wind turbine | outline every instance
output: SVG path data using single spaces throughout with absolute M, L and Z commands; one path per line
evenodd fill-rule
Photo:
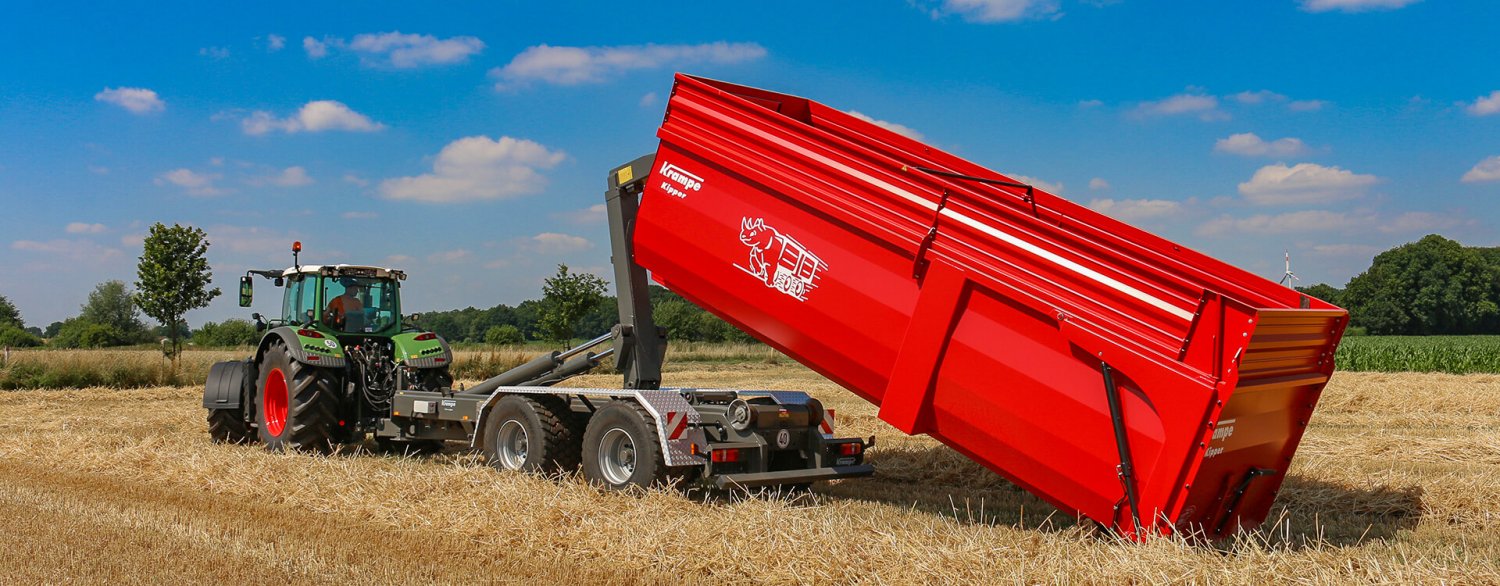
M 1290 267 L 1290 260 L 1289 251 L 1284 250 L 1285 256 L 1285 272 L 1279 283 L 1284 284 L 1289 287 L 1293 287 L 1293 281 L 1301 281 L 1292 271 Z

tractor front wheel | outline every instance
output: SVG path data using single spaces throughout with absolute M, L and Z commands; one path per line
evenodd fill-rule
M 331 371 L 305 365 L 293 359 L 284 343 L 277 338 L 265 351 L 260 362 L 255 408 L 260 438 L 271 451 L 291 450 L 327 453 L 332 450 L 339 436 L 338 400 L 336 379 Z

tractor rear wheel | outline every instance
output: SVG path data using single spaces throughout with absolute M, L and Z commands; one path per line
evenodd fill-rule
M 598 410 L 589 420 L 583 440 L 583 475 L 591 482 L 612 490 L 623 490 L 632 487 L 649 487 L 653 485 L 668 484 L 685 470 L 670 468 L 666 465 L 655 421 L 643 407 L 632 400 L 615 400 Z
M 331 371 L 305 365 L 293 359 L 286 346 L 280 339 L 275 339 L 265 351 L 260 362 L 255 407 L 259 436 L 271 451 L 291 450 L 329 453 L 339 439 L 339 408 L 336 379 Z
M 578 468 L 581 456 L 581 431 L 574 423 L 571 411 L 563 400 L 552 396 L 509 395 L 500 399 L 486 420 L 484 432 L 485 453 L 489 464 L 499 469 L 535 473 L 566 472 Z

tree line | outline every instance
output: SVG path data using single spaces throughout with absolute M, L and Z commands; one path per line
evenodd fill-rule
M 1353 278 L 1342 288 L 1321 284 L 1297 288 L 1302 292 L 1348 309 L 1352 326 L 1374 335 L 1439 335 L 1500 334 L 1500 247 L 1468 247 L 1438 235 L 1429 235 L 1418 241 L 1398 246 L 1376 255 L 1368 269 Z

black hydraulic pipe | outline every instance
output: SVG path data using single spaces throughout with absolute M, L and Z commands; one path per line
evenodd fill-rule
M 572 358 L 554 370 L 527 382 L 522 383 L 516 386 L 550 386 L 568 378 L 584 373 L 598 365 L 602 356 L 591 353 L 587 353 Z
M 1120 463 L 1117 469 L 1117 473 L 1123 485 L 1134 524 L 1134 530 L 1138 532 L 1142 530 L 1131 455 L 1129 450 L 1127 429 L 1123 417 L 1122 403 L 1119 391 L 1113 380 L 1111 367 L 1106 363 L 1101 362 L 1103 377 Z
M 557 357 L 561 360 L 566 360 L 589 349 L 602 343 L 613 339 L 615 335 L 613 331 L 604 334 L 571 349 L 563 352 Z
M 553 351 L 484 381 L 466 390 L 461 394 L 476 395 L 486 395 L 492 393 L 498 386 L 516 386 L 525 381 L 542 376 L 555 369 L 562 363 L 559 352 Z

